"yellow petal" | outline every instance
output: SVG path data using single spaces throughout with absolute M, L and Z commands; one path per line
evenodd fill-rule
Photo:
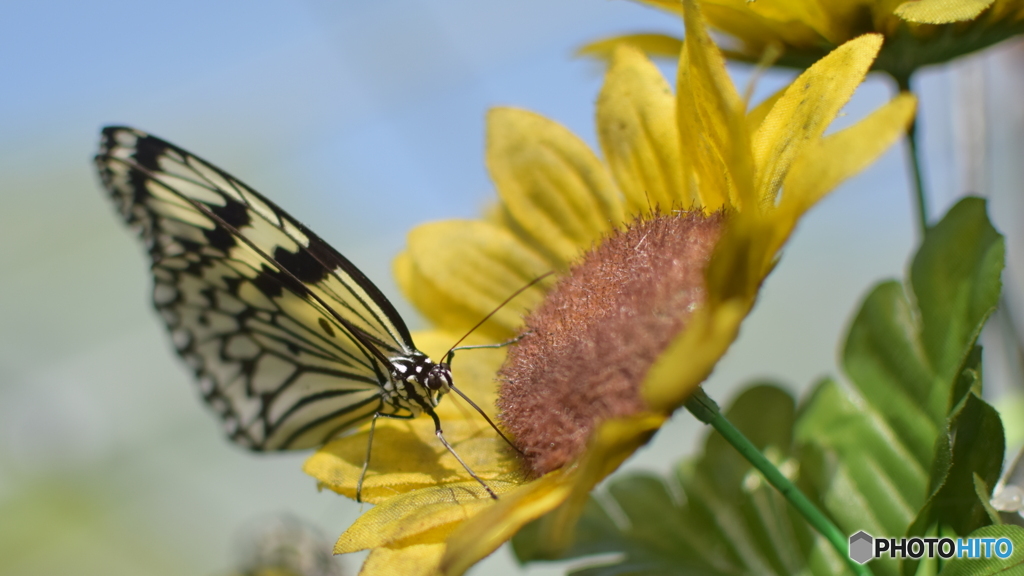
M 539 242 L 528 232 L 522 228 L 513 216 L 509 212 L 507 206 L 500 202 L 497 202 L 485 211 L 484 220 L 505 229 L 516 237 L 523 244 L 545 259 L 550 270 L 561 270 L 565 268 L 565 261 L 548 247 Z
M 444 542 L 434 542 L 395 548 L 386 547 L 374 549 L 368 556 L 359 572 L 359 576 L 436 576 L 439 563 L 446 547 Z
M 448 539 L 448 546 L 440 565 L 442 573 L 446 576 L 459 576 L 474 564 L 494 551 L 504 542 L 508 540 L 523 526 L 547 513 L 566 500 L 570 491 L 565 472 L 558 470 L 505 494 L 496 502 L 458 527 Z
M 903 93 L 853 126 L 831 135 L 809 146 L 804 154 L 795 161 L 785 181 L 780 210 L 790 210 L 797 216 L 801 214 L 844 180 L 865 168 L 902 136 L 914 117 L 917 99 L 912 95 Z
M 746 118 L 747 128 L 750 133 L 756 132 L 778 100 L 783 96 L 788 86 L 779 90 L 772 95 L 761 102 L 748 113 Z
M 792 162 L 802 151 L 807 142 L 820 137 L 863 80 L 882 44 L 882 35 L 869 34 L 847 42 L 810 67 L 793 82 L 771 110 L 754 135 L 752 145 L 757 171 L 757 192 L 761 202 L 771 205 Z
M 745 107 L 727 73 L 722 55 L 709 37 L 700 13 L 693 0 L 684 0 L 686 33 L 684 57 L 679 60 L 677 114 L 680 126 L 684 157 L 693 158 L 699 186 L 698 191 L 706 211 L 715 211 L 727 203 L 739 207 L 747 206 L 756 207 L 753 192 L 753 166 L 745 120 Z
M 580 253 L 581 248 L 587 248 L 623 220 L 623 212 L 620 197 L 608 172 L 585 143 L 561 125 L 531 112 L 509 108 L 497 108 L 488 114 L 487 165 L 500 197 L 519 226 L 539 243 L 546 246 L 566 265 Z
M 552 553 L 563 550 L 570 544 L 574 528 L 584 508 L 591 491 L 597 484 L 615 470 L 642 445 L 646 443 L 668 418 L 665 414 L 648 414 L 606 420 L 596 429 L 581 460 L 567 475 L 570 492 L 559 507 L 541 520 L 539 542 L 543 542 L 548 552 Z
M 771 44 L 780 44 L 792 48 L 808 48 L 821 46 L 822 38 L 815 30 L 803 22 L 793 21 L 781 22 L 770 19 L 750 9 L 749 3 L 744 0 L 733 0 L 715 1 L 701 1 L 701 8 L 709 25 L 743 41 L 743 52 L 749 60 L 755 62 L 759 60 L 765 47 Z
M 683 332 L 667 347 L 649 371 L 643 386 L 644 398 L 650 408 L 669 414 L 685 402 L 697 386 L 709 376 L 717 361 L 723 356 L 738 334 L 740 324 L 752 306 L 752 299 L 736 299 L 707 306 L 694 313 Z
M 486 496 L 480 497 L 479 485 L 472 481 L 423 489 L 393 497 L 374 507 L 359 517 L 340 538 L 335 545 L 334 552 L 340 554 L 387 546 L 393 548 L 436 542 L 443 542 L 457 526 L 486 508 L 494 505 L 495 501 Z M 503 490 L 507 491 L 507 485 L 502 485 Z
M 614 52 L 619 46 L 628 46 L 637 48 L 649 56 L 678 58 L 683 44 L 682 39 L 662 34 L 643 33 L 637 34 L 617 36 L 593 42 L 584 46 L 577 51 L 577 55 L 591 56 L 607 60 L 611 59 Z
M 750 10 L 768 20 L 792 26 L 796 24 L 809 27 L 822 38 L 833 43 L 838 43 L 845 39 L 844 28 L 837 20 L 831 10 L 827 10 L 816 0 L 794 0 L 790 1 L 778 0 L 771 2 L 746 2 L 742 0 L 731 2 L 734 6 L 742 2 Z M 826 2 L 833 3 L 837 0 L 824 0 Z
M 680 2 L 676 0 L 639 0 L 640 3 L 645 4 L 677 14 L 682 15 L 682 7 Z
M 397 255 L 392 264 L 392 269 L 396 282 L 404 295 L 431 323 L 441 329 L 448 330 L 452 333 L 463 332 L 480 320 L 480 316 L 478 311 L 465 305 L 456 295 L 451 295 L 436 288 L 415 265 L 407 249 Z M 495 322 L 482 327 L 477 333 L 482 336 L 498 341 L 509 337 L 513 333 L 510 326 L 503 326 Z M 431 355 L 437 361 L 438 357 Z
M 597 102 L 597 116 L 598 134 L 604 154 L 615 178 L 626 199 L 627 211 L 632 214 L 648 213 L 653 207 L 666 211 L 698 205 L 699 200 L 688 191 L 688 179 L 684 178 L 684 162 L 680 152 L 675 110 L 675 98 L 670 87 L 657 68 L 637 48 L 620 47 L 616 51 Z
M 995 0 L 912 0 L 899 5 L 894 13 L 901 18 L 910 22 L 925 24 L 944 24 L 975 19 L 978 15 L 993 4 Z
M 364 480 L 362 496 L 365 502 L 378 503 L 401 494 L 440 484 L 460 484 L 471 480 L 465 470 L 435 436 L 433 423 L 427 416 L 410 420 L 379 419 L 376 426 L 370 463 Z M 442 427 L 446 438 L 467 465 L 497 491 L 501 486 L 522 481 L 519 462 L 512 451 L 484 421 L 475 419 L 442 419 Z M 327 488 L 354 499 L 368 444 L 368 427 L 356 433 L 330 442 L 311 456 L 302 468 Z M 487 498 L 480 485 L 473 482 L 480 497 Z
M 708 213 L 716 211 L 730 204 L 729 195 L 729 181 L 723 164 L 719 156 L 715 154 L 712 143 L 704 129 L 696 104 L 694 96 L 689 87 L 691 82 L 687 57 L 685 53 L 680 59 L 677 81 L 677 118 L 679 125 L 681 154 L 689 159 L 693 166 L 696 189 L 701 204 Z
M 550 270 L 546 260 L 527 247 L 506 229 L 483 221 L 450 220 L 422 225 L 409 232 L 407 256 L 396 260 L 396 274 L 403 291 L 424 314 L 437 325 L 451 332 L 465 332 L 517 291 Z M 522 314 L 541 302 L 544 292 L 539 284 L 528 289 L 496 312 L 479 330 L 497 341 L 511 338 L 522 322 Z

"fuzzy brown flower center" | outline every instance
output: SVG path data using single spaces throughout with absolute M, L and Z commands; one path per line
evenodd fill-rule
M 698 211 L 669 214 L 636 221 L 623 230 L 618 230 L 585 255 L 554 287 L 541 306 L 526 319 L 525 337 L 512 348 L 500 372 L 499 417 L 525 455 L 531 473 L 539 475 L 561 467 L 581 454 L 594 428 L 604 420 L 645 411 L 641 385 L 649 368 L 705 298 L 705 268 L 721 232 L 724 215 L 706 216 Z

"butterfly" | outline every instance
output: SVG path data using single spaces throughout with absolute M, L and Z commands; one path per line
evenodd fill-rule
M 312 448 L 371 420 L 370 443 L 357 489 L 359 501 L 372 445 L 373 426 L 380 417 L 408 419 L 427 413 L 433 420 L 437 438 L 494 499 L 496 493 L 465 464 L 444 437 L 435 408 L 442 396 L 453 390 L 473 406 L 508 443 L 512 444 L 479 407 L 454 386 L 450 365 L 454 348 L 438 364 L 416 348 L 405 322 L 381 291 L 350 261 L 282 209 L 234 177 L 177 146 L 133 128 L 114 126 L 104 128 L 95 162 L 103 184 L 123 218 L 143 242 L 152 261 L 153 301 L 177 352 L 194 373 L 204 400 L 217 412 L 231 441 L 256 451 Z

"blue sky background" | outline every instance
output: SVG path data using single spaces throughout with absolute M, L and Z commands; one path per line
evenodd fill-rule
M 595 38 L 635 31 L 679 32 L 675 19 L 625 1 L 388 0 L 375 2 L 183 2 L 172 3 L 98 2 L 7 3 L 0 11 L 0 346 L 0 574 L 218 574 L 231 567 L 234 535 L 271 513 L 291 512 L 320 527 L 331 542 L 359 515 L 359 506 L 331 493 L 319 493 L 299 468 L 307 454 L 255 456 L 228 445 L 173 355 L 148 301 L 149 285 L 143 254 L 100 191 L 90 164 L 100 127 L 114 122 L 142 128 L 207 158 L 272 198 L 346 254 L 393 297 L 414 326 L 422 324 L 394 288 L 389 265 L 411 227 L 429 220 L 475 216 L 494 198 L 483 162 L 484 115 L 491 105 L 516 105 L 554 117 L 593 144 L 593 104 L 603 75 L 599 63 L 572 58 L 573 49 Z M 725 401 L 734 387 L 756 378 L 774 378 L 798 391 L 822 375 L 836 373 L 835 352 L 849 316 L 866 290 L 879 279 L 901 275 L 915 238 L 900 147 L 824 201 L 803 222 L 738 341 L 708 383 L 709 393 Z M 1011 259 L 1018 254 L 1021 206 L 1014 193 L 1021 176 L 1020 50 L 1006 49 L 971 64 L 922 74 L 923 132 L 936 215 L 971 185 L 956 135 L 977 128 L 964 115 L 980 109 L 986 147 L 983 184 L 993 192 L 996 220 L 1011 232 Z M 681 414 L 626 466 L 664 470 L 703 434 L 689 416 Z M 893 92 L 886 79 L 872 77 L 859 91 L 836 126 L 848 124 L 884 102 Z M 504 548 L 475 570 L 476 574 L 517 573 Z M 764 97 L 793 76 L 771 71 L 761 79 L 755 97 Z M 973 98 L 962 79 L 979 74 L 988 90 Z M 530 568 L 529 574 L 561 574 L 556 566 Z M 750 69 L 736 66 L 735 77 L 743 86 Z M 353 573 L 360 559 L 344 560 Z

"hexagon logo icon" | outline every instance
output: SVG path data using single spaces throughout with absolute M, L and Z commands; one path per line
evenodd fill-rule
M 849 555 L 851 559 L 860 564 L 864 564 L 873 558 L 873 537 L 862 530 L 849 537 Z

